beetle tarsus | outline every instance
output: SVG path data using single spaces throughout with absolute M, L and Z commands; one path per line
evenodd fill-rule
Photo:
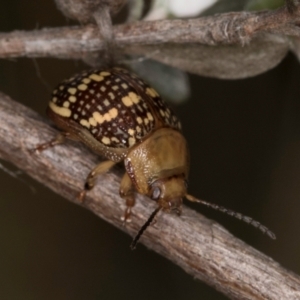
M 127 223 L 130 223 L 131 221 L 131 207 L 129 207 L 127 206 L 124 212 L 124 214 L 121 218 L 122 222 L 122 225 L 125 227 Z
M 84 202 L 87 191 L 85 190 L 83 190 L 78 194 L 77 198 L 79 202 L 83 203 Z

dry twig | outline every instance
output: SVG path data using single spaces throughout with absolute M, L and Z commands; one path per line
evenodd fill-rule
M 260 74 L 276 66 L 286 55 L 290 48 L 299 56 L 298 40 L 300 35 L 300 30 L 298 26 L 300 11 L 299 4 L 289 10 L 285 7 L 271 12 L 260 12 L 256 13 L 242 12 L 236 12 L 189 20 L 167 20 L 148 22 L 137 22 L 114 27 L 115 49 L 121 60 L 124 54 L 150 57 L 161 62 L 191 73 L 218 78 L 225 78 L 229 79 L 244 78 Z M 99 55 L 100 51 L 105 49 L 105 44 L 99 36 L 98 28 L 92 25 L 81 27 L 70 27 L 46 29 L 26 32 L 20 31 L 0 34 L 0 58 L 23 57 L 51 57 L 73 59 L 81 59 L 93 66 L 99 64 L 99 58 L 103 58 L 103 53 Z M 295 37 L 292 41 L 289 36 Z
M 218 224 L 189 209 L 184 206 L 184 215 L 180 217 L 161 213 L 156 224 L 148 228 L 141 240 L 145 245 L 174 262 L 194 277 L 203 281 L 219 290 L 232 299 L 300 299 L 300 277 L 284 269 L 276 262 L 234 237 Z M 0 157 L 13 163 L 31 176 L 61 195 L 73 202 L 79 204 L 75 197 L 81 189 L 86 175 L 96 162 L 97 157 L 83 147 L 73 147 L 71 142 L 45 151 L 40 155 L 35 155 L 30 152 L 37 144 L 47 141 L 55 136 L 56 131 L 47 124 L 33 111 L 13 101 L 7 96 L 0 94 Z M 120 180 L 119 170 L 100 176 L 97 186 L 89 194 L 83 206 L 114 225 L 132 235 L 136 234 L 138 230 L 153 210 L 154 203 L 143 197 L 139 196 L 134 211 L 133 220 L 126 228 L 122 227 L 120 217 L 123 213 L 124 205 L 118 194 L 118 188 Z
M 300 13 L 300 5 L 294 7 L 292 14 L 285 6 L 275 11 L 261 12 L 238 12 L 223 14 L 196 19 L 184 20 L 164 20 L 148 22 L 138 22 L 115 26 L 114 34 L 117 47 L 124 50 L 126 47 L 150 45 L 173 44 L 184 44 L 221 45 L 244 44 L 263 33 L 267 33 L 296 36 L 300 37 L 300 30 L 298 25 Z M 0 34 L 0 58 L 21 57 L 48 57 L 67 58 L 69 59 L 82 57 L 83 53 L 87 52 L 100 51 L 103 47 L 103 41 L 99 39 L 97 26 L 90 25 L 82 27 L 75 27 L 55 28 L 30 31 L 31 32 L 18 31 Z

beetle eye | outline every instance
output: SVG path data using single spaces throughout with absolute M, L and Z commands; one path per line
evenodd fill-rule
M 161 193 L 161 189 L 159 187 L 155 187 L 152 192 L 151 199 L 154 200 L 158 200 L 160 196 Z

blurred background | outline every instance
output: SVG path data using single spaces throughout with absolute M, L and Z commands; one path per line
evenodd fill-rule
M 219 222 L 235 235 L 272 258 L 288 269 L 300 274 L 300 240 L 299 236 L 300 216 L 300 64 L 291 53 L 275 69 L 254 78 L 233 81 L 213 79 L 190 75 L 191 95 L 189 100 L 174 108 L 181 120 L 191 151 L 190 193 L 197 196 L 243 213 L 260 221 L 277 234 L 277 240 L 273 241 L 248 225 L 204 207 L 194 206 L 198 211 Z M 131 238 L 100 219 L 90 212 L 67 201 L 23 174 L 19 174 L 17 168 L 0 160 L 1 165 L 18 174 L 17 179 L 0 169 L 0 299 L 100 299 L 105 300 L 134 299 L 227 299 L 203 283 L 195 280 L 175 265 L 141 245 L 133 253 L 129 248 Z M 0 90 L 20 102 L 43 114 L 49 100 L 51 89 L 62 80 L 86 67 L 82 62 L 53 59 L 15 59 L 11 60 L 0 60 Z M 64 26 L 72 23 L 64 18 L 51 0 L 41 2 L 12 0 L 0 2 L 0 31 L 29 30 L 45 27 Z

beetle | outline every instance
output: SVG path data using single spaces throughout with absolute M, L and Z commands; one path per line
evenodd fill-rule
M 138 239 L 160 210 L 181 214 L 183 198 L 194 202 L 198 202 L 231 215 L 255 226 L 272 238 L 276 237 L 268 228 L 251 218 L 232 211 L 215 204 L 198 199 L 187 193 L 187 184 L 189 168 L 189 153 L 187 143 L 182 133 L 181 123 L 171 109 L 162 99 L 157 92 L 139 77 L 123 68 L 114 67 L 107 69 L 100 69 L 85 71 L 61 83 L 53 92 L 47 110 L 47 115 L 63 132 L 53 140 L 35 147 L 38 152 L 65 141 L 66 138 L 81 141 L 98 154 L 108 159 L 96 166 L 87 177 L 83 190 L 78 197 L 83 200 L 87 191 L 91 190 L 95 184 L 96 177 L 108 171 L 117 163 L 123 161 L 126 172 L 121 180 L 119 192 L 121 197 L 125 199 L 126 207 L 123 218 L 125 223 L 130 219 L 132 207 L 135 203 L 134 192 L 145 195 L 157 203 L 157 209 L 153 212 L 132 243 L 132 248 L 135 248 Z

